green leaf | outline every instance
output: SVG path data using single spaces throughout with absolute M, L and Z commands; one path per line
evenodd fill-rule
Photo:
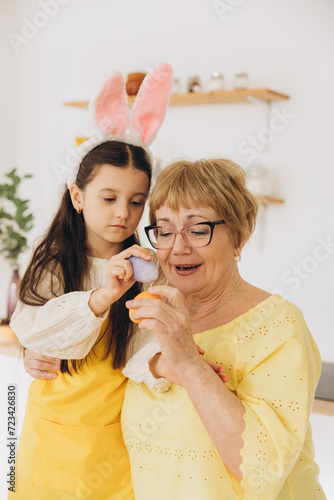
M 14 168 L 10 173 L 6 174 L 6 177 L 10 179 L 15 187 L 16 187 L 20 184 L 21 180 L 21 179 L 16 173 L 16 168 Z
M 10 264 L 17 267 L 17 262 L 20 254 L 28 248 L 26 235 L 33 227 L 33 222 L 34 218 L 33 214 L 29 212 L 29 200 L 20 198 L 18 191 L 18 187 L 23 179 L 32 178 L 32 174 L 26 174 L 21 177 L 17 172 L 16 167 L 5 175 L 7 182 L 0 184 L 0 252 Z M 1 207 L 1 202 L 5 202 L 4 207 Z M 12 204 L 13 210 L 10 210 L 10 204 Z
M 0 195 L 2 198 L 6 198 L 10 200 L 12 200 L 15 195 L 16 191 L 16 190 L 15 186 L 7 184 L 2 184 L 4 185 L 0 185 Z
M 0 208 L 0 219 L 7 219 L 12 220 L 13 218 L 13 216 L 7 212 L 2 208 Z

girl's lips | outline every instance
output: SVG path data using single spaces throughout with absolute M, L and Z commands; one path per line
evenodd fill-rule
M 189 276 L 197 272 L 197 271 L 201 265 L 201 264 L 189 265 L 180 266 L 176 265 L 174 266 L 177 274 L 181 276 Z
M 126 227 L 121 225 L 112 225 L 110 226 L 116 229 L 126 229 Z

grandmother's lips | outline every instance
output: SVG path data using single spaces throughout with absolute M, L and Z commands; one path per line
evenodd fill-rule
M 175 265 L 175 267 L 177 274 L 184 276 L 186 276 L 194 274 L 201 265 L 202 264 L 197 264 L 199 265 L 185 265 L 181 266 Z

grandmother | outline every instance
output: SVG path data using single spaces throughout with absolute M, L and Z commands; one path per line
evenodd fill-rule
M 326 498 L 318 481 L 318 468 L 315 462 L 309 419 L 321 364 L 319 352 L 300 310 L 290 302 L 247 283 L 239 274 L 238 265 L 242 250 L 254 229 L 257 212 L 257 201 L 246 188 L 244 171 L 233 161 L 217 159 L 193 162 L 181 161 L 172 164 L 161 173 L 150 198 L 150 225 L 145 229 L 152 246 L 156 249 L 159 262 L 170 286 L 153 286 L 148 290 L 165 298 L 166 302 L 150 299 L 138 299 L 127 302 L 127 307 L 138 309 L 133 318 L 141 321 L 139 328 L 151 330 L 159 342 L 161 351 L 149 363 L 154 377 L 164 376 L 176 381 L 167 392 L 153 393 L 144 385 L 129 380 L 122 412 L 124 438 L 129 453 L 136 500 L 171 499 L 190 500 L 269 499 Z M 204 358 L 223 366 L 230 381 L 225 385 L 199 353 L 196 344 L 205 350 Z
M 194 162 L 180 161 L 167 166 L 160 175 L 150 198 L 150 225 L 145 229 L 151 244 L 155 249 L 167 284 L 153 286 L 148 290 L 163 297 L 164 301 L 145 298 L 129 301 L 126 307 L 138 309 L 131 317 L 140 321 L 139 348 L 125 368 L 124 373 L 136 381 L 129 380 L 122 411 L 123 436 L 129 453 L 134 491 L 136 500 L 220 500 L 250 499 L 282 500 L 307 498 L 326 499 L 318 480 L 318 467 L 314 461 L 314 453 L 309 419 L 321 365 L 319 351 L 300 311 L 294 304 L 247 283 L 239 274 L 238 266 L 244 246 L 254 230 L 257 212 L 257 200 L 246 188 L 244 170 L 230 160 L 214 159 Z M 149 365 L 151 377 L 165 377 L 174 382 L 166 392 L 151 391 L 137 375 Z M 56 369 L 56 362 L 44 357 L 35 360 L 29 354 L 25 368 L 34 376 L 43 376 L 43 369 Z M 141 337 L 152 331 L 160 346 L 152 349 Z M 208 362 L 224 367 L 229 382 L 224 383 Z M 206 352 L 200 356 L 197 345 Z

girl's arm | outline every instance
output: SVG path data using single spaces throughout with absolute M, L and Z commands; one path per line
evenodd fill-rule
M 143 382 L 148 386 L 150 390 L 155 390 L 159 392 L 167 391 L 170 387 L 172 382 L 163 376 L 154 376 L 150 369 L 150 362 L 160 350 L 159 343 L 151 332 L 147 330 L 136 330 L 127 349 L 127 360 L 125 366 L 122 371 L 125 376 L 134 381 L 139 383 Z
M 62 359 L 82 359 L 87 356 L 97 339 L 104 321 L 108 318 L 110 305 L 121 297 L 135 282 L 131 278 L 133 273 L 131 265 L 127 259 L 134 255 L 150 260 L 152 255 L 146 250 L 137 245 L 134 245 L 109 260 L 105 270 L 105 284 L 100 288 L 95 287 L 97 280 L 94 276 L 90 276 L 92 290 L 84 291 L 65 293 L 58 282 L 57 297 L 50 298 L 43 306 L 31 306 L 19 302 L 14 314 L 10 325 L 23 346 L 44 355 Z M 54 282 L 54 275 L 46 270 L 40 285 L 41 296 L 50 297 L 50 284 Z
M 57 377 L 57 372 L 60 372 L 61 366 L 61 360 L 59 359 L 46 356 L 37 353 L 29 349 L 26 349 L 24 355 L 23 362 L 25 371 L 32 377 L 36 379 L 53 380 Z
M 103 323 L 109 314 L 107 309 L 102 316 L 96 317 L 88 305 L 92 290 L 85 292 L 72 292 L 51 299 L 42 306 L 31 306 L 19 302 L 12 318 L 10 325 L 23 346 L 44 355 L 64 359 L 82 359 L 87 355 L 96 341 Z

